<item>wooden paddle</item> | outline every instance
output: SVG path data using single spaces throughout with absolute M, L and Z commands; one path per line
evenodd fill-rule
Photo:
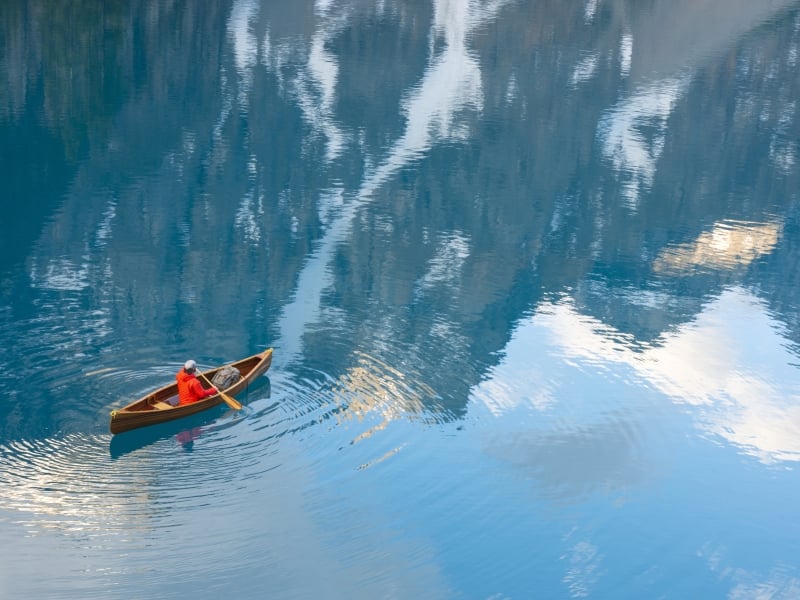
M 239 410 L 243 407 L 238 401 L 226 394 L 219 389 L 219 394 L 229 407 L 235 410 Z M 197 371 L 204 380 L 210 385 L 214 386 L 198 368 Z

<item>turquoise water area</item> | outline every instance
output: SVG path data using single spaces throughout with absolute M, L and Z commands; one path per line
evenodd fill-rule
M 0 387 L 0 597 L 12 599 L 248 598 L 437 599 L 792 599 L 800 597 L 800 267 L 800 3 L 793 1 L 474 0 L 273 2 L 268 0 L 67 2 L 8 0 L 0 9 Z M 206 370 L 270 347 L 275 352 L 272 368 L 239 396 L 241 412 L 222 405 L 190 418 L 111 436 L 108 414 L 169 381 L 189 357 Z

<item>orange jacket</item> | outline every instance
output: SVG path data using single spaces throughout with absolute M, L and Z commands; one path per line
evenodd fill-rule
M 207 389 L 203 388 L 201 384 L 194 374 L 181 369 L 176 375 L 176 379 L 178 384 L 179 400 L 179 405 L 183 405 L 195 402 L 206 397 L 216 394 L 218 392 L 213 388 Z

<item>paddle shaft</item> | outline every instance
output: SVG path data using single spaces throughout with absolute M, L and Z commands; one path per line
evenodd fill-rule
M 243 407 L 239 402 L 234 399 L 217 388 L 219 394 L 229 407 L 235 410 L 239 410 Z M 197 371 L 204 380 L 210 385 L 214 386 L 198 368 Z

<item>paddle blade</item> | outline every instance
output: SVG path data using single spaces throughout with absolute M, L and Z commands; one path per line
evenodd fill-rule
M 220 395 L 227 405 L 234 410 L 238 410 L 242 409 L 242 405 L 237 401 L 233 398 L 222 392 L 220 392 Z

